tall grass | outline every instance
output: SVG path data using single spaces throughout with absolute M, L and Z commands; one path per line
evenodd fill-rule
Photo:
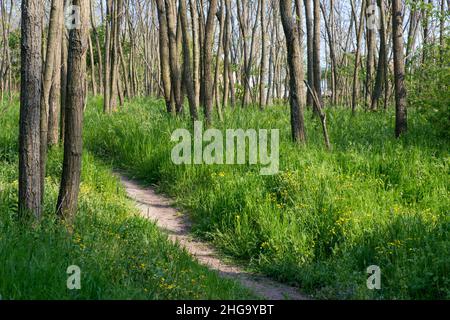
M 171 163 L 171 133 L 177 128 L 192 128 L 187 118 L 168 118 L 160 101 L 143 99 L 128 103 L 118 114 L 106 116 L 101 113 L 101 100 L 93 101 L 87 112 L 85 138 L 87 148 L 108 163 L 126 170 L 132 175 L 150 183 L 158 184 L 160 190 L 171 195 L 192 215 L 197 235 L 213 242 L 226 253 L 273 277 L 296 285 L 318 297 L 333 298 L 417 299 L 450 298 L 450 263 L 449 168 L 448 141 L 440 137 L 433 125 L 418 112 L 410 111 L 410 133 L 398 141 L 393 136 L 394 115 L 390 113 L 362 113 L 353 118 L 347 109 L 329 110 L 330 135 L 335 150 L 326 153 L 321 136 L 320 125 L 308 115 L 308 146 L 300 147 L 290 142 L 288 109 L 282 106 L 270 108 L 263 112 L 253 109 L 228 111 L 224 123 L 216 123 L 219 129 L 232 128 L 281 129 L 280 174 L 268 177 L 260 176 L 258 167 L 252 166 L 202 165 L 178 166 Z M 366 269 L 371 265 L 379 265 L 382 272 L 382 290 L 368 291 Z
M 112 175 L 110 169 L 95 159 L 92 154 L 85 152 L 83 157 L 82 180 L 79 208 L 74 226 L 69 228 L 54 216 L 59 179 L 62 168 L 62 151 L 57 149 L 51 151 L 49 155 L 45 202 L 45 216 L 39 224 L 32 222 L 25 225 L 17 220 L 17 165 L 18 107 L 15 103 L 0 120 L 0 297 L 5 300 L 32 299 L 241 299 L 251 297 L 248 292 L 234 282 L 222 279 L 216 274 L 199 265 L 183 250 L 169 242 L 166 236 L 160 232 L 154 224 L 138 216 L 135 208 L 127 198 L 117 178 Z M 66 284 L 69 276 L 66 272 L 70 265 L 78 265 L 81 270 L 81 290 L 68 290 Z

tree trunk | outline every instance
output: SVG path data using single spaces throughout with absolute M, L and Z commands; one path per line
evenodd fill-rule
M 42 1 L 38 0 L 22 0 L 21 15 L 22 15 L 21 32 L 21 87 L 20 110 L 19 153 L 19 212 L 21 216 L 31 214 L 38 218 L 41 216 L 41 181 L 40 176 L 41 172 L 40 163 L 40 110 L 42 77 L 42 18 L 44 14 Z
M 386 29 L 385 18 L 385 11 L 384 4 L 383 0 L 378 0 L 378 5 L 380 9 L 380 42 L 379 57 L 377 71 L 376 80 L 373 93 L 370 110 L 376 110 L 378 107 L 378 103 L 382 93 L 384 80 L 386 76 L 387 70 L 387 62 L 386 39 L 386 32 L 385 27 Z
M 159 27 L 159 42 L 160 62 L 161 76 L 164 96 L 166 104 L 166 108 L 168 113 L 174 113 L 175 111 L 173 104 L 172 106 L 171 95 L 170 73 L 169 56 L 169 44 L 168 35 L 166 14 L 165 9 L 164 0 L 156 0 L 157 2 L 158 15 Z
M 205 34 L 203 50 L 203 60 L 204 74 L 203 78 L 204 84 L 204 109 L 206 124 L 209 127 L 212 123 L 212 110 L 213 102 L 212 93 L 213 87 L 211 70 L 212 60 L 213 43 L 214 29 L 214 21 L 217 9 L 217 0 L 210 0 L 210 4 L 206 23 L 205 28 Z
M 266 37 L 265 18 L 265 0 L 261 0 L 260 8 L 261 7 L 260 21 L 261 25 L 261 54 L 260 77 L 260 84 L 259 105 L 260 109 L 264 109 L 265 105 L 266 97 L 265 99 L 266 81 L 265 83 L 266 75 L 267 58 L 266 53 Z
M 231 33 L 231 7 L 230 0 L 225 0 L 225 9 L 226 11 L 225 18 L 224 53 L 224 62 L 223 81 L 224 85 L 222 103 L 225 109 L 227 107 L 230 89 L 230 75 L 231 71 L 230 64 L 230 55 Z
M 74 0 L 72 4 L 80 6 L 80 13 L 81 27 L 70 31 L 68 62 L 68 79 L 67 88 L 65 140 L 64 143 L 64 157 L 61 183 L 57 205 L 57 214 L 62 217 L 71 220 L 74 216 L 76 212 L 78 204 L 78 198 L 81 175 L 82 149 L 82 134 L 83 112 L 86 94 L 86 55 L 88 48 L 88 0 Z
M 169 45 L 169 49 L 171 80 L 171 85 L 173 92 L 175 104 L 175 109 L 177 114 L 181 114 L 183 111 L 183 101 L 181 83 L 181 74 L 179 60 L 179 49 L 177 43 L 177 15 L 176 4 L 173 3 L 174 0 L 165 0 L 165 4 L 168 33 Z
M 189 0 L 191 16 L 192 35 L 193 51 L 193 79 L 195 98 L 195 105 L 198 107 L 200 104 L 200 57 L 199 32 L 197 10 L 196 6 L 194 3 L 195 0 Z
M 286 38 L 287 52 L 287 60 L 289 67 L 290 104 L 291 108 L 291 120 L 292 140 L 298 143 L 306 143 L 306 133 L 304 123 L 304 108 L 305 102 L 304 93 L 304 87 L 303 58 L 302 60 L 303 55 L 300 49 L 300 46 L 298 30 L 293 20 L 291 11 L 292 5 L 291 0 L 280 0 L 280 10 L 281 18 Z
M 61 103 L 60 128 L 60 141 L 64 143 L 65 121 L 65 117 L 67 90 L 67 81 L 68 53 L 68 49 L 67 34 L 65 30 L 63 30 L 61 44 L 62 48 L 61 49 Z
M 365 105 L 367 110 L 370 106 L 370 103 L 372 95 L 373 81 L 373 76 L 375 65 L 375 46 L 376 48 L 375 39 L 375 32 L 371 26 L 369 26 L 369 23 L 366 23 L 366 44 L 367 48 L 366 71 L 365 96 Z M 368 13 L 368 9 L 373 6 L 373 0 L 367 0 L 366 5 L 366 16 Z M 369 14 L 377 14 L 375 11 Z
M 95 15 L 94 11 L 92 7 L 93 3 L 93 1 L 91 1 L 90 11 L 91 15 L 90 16 L 91 24 L 93 32 L 95 39 L 97 52 L 98 64 L 98 75 L 100 87 L 100 92 L 104 92 L 103 85 L 104 87 L 103 70 L 102 52 L 101 50 L 100 41 L 96 26 L 95 25 Z
M 360 16 L 359 27 L 357 27 L 357 42 L 355 58 L 354 65 L 353 81 L 352 102 L 352 113 L 354 114 L 356 113 L 358 93 L 358 74 L 360 54 L 361 41 L 363 24 L 364 24 L 364 18 L 365 6 L 366 0 L 363 0 L 362 4 L 361 5 L 361 12 Z M 355 20 L 355 25 L 357 25 L 357 23 Z
M 396 125 L 395 130 L 396 138 L 407 132 L 407 110 L 406 89 L 404 81 L 405 73 L 405 59 L 404 54 L 403 31 L 403 19 L 402 0 L 392 0 L 393 30 L 393 42 L 394 64 L 395 95 L 396 105 Z
M 106 17 L 105 26 L 106 24 L 105 33 L 105 52 L 104 85 L 104 112 L 107 113 L 111 112 L 110 97 L 111 99 L 111 87 L 110 83 L 111 79 L 111 30 L 112 8 L 112 0 L 107 0 L 106 5 Z
M 55 58 L 54 57 L 55 68 L 53 68 L 52 83 L 49 100 L 49 110 L 48 133 L 48 145 L 51 146 L 58 144 L 59 134 L 59 124 L 61 104 L 61 68 L 62 70 L 61 61 L 62 39 L 62 30 L 63 18 L 61 14 L 60 19 L 60 26 L 57 38 L 57 45 L 54 52 Z
M 320 36 L 321 38 L 320 17 L 320 0 L 314 0 L 314 23 L 313 54 L 313 60 L 314 82 L 314 90 L 321 105 L 316 107 L 316 109 L 322 108 L 322 100 L 321 79 L 321 57 L 320 53 L 321 45 Z
M 213 101 L 215 101 L 220 121 L 223 121 L 223 116 L 220 96 L 219 87 L 219 78 L 220 58 L 222 54 L 222 50 L 224 41 L 225 15 L 225 11 L 223 3 L 223 0 L 222 1 L 221 6 L 221 10 L 217 14 L 218 19 L 220 24 L 219 31 L 218 47 L 216 57 L 216 63 L 215 67 L 214 78 Z
M 179 12 L 182 31 L 183 39 L 183 72 L 184 84 L 186 89 L 189 102 L 190 113 L 192 121 L 194 121 L 198 119 L 196 99 L 195 91 L 192 78 L 192 73 L 190 53 L 189 43 L 190 43 L 189 31 L 188 30 L 186 13 L 187 11 L 186 0 L 180 0 L 180 5 Z
M 43 78 L 41 101 L 40 122 L 40 152 L 41 186 L 41 196 L 43 202 L 44 194 L 44 184 L 46 172 L 48 141 L 49 99 L 52 83 L 53 70 L 55 67 L 55 53 L 59 40 L 59 32 L 62 23 L 61 18 L 63 10 L 63 5 L 61 1 L 56 0 L 52 0 L 51 6 L 46 55 L 45 66 Z
M 123 4 L 123 0 L 115 0 L 114 3 L 113 17 L 112 34 L 111 59 L 111 82 L 110 87 L 111 91 L 110 98 L 110 107 L 111 111 L 116 111 L 117 107 L 118 90 L 119 86 L 119 68 L 120 64 L 119 49 L 120 38 L 122 17 Z M 123 99 L 119 99 L 121 100 L 120 105 Z
M 95 76 L 95 62 L 93 52 L 92 40 L 90 35 L 90 33 L 88 37 L 89 53 L 91 68 L 91 75 L 92 91 L 94 96 L 97 96 L 97 88 Z

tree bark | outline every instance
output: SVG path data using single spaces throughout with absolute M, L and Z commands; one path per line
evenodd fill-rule
M 378 6 L 380 9 L 380 31 L 379 29 L 380 36 L 380 40 L 379 57 L 377 71 L 376 79 L 370 108 L 372 111 L 377 109 L 378 107 L 379 100 L 382 94 L 384 80 L 387 74 L 387 61 L 386 40 L 385 9 L 383 0 L 378 0 Z
M 214 33 L 214 21 L 217 9 L 217 0 L 210 0 L 210 2 L 207 19 L 205 26 L 205 34 L 203 50 L 203 62 L 204 74 L 203 78 L 204 84 L 204 110 L 206 125 L 209 126 L 212 124 L 212 113 L 213 99 L 212 94 L 213 86 L 211 70 L 212 62 L 213 39 Z
M 86 55 L 88 48 L 88 0 L 73 0 L 73 4 L 81 7 L 80 13 L 81 27 L 70 31 L 68 62 L 68 79 L 67 88 L 65 140 L 64 143 L 64 157 L 61 183 L 57 205 L 57 214 L 66 219 L 71 220 L 74 216 L 76 212 L 78 204 L 78 198 L 81 175 L 82 153 L 82 134 L 83 112 L 86 94 Z
M 260 76 L 260 81 L 259 106 L 261 110 L 264 109 L 265 105 L 266 97 L 265 99 L 266 81 L 265 83 L 266 75 L 267 58 L 266 53 L 266 36 L 265 19 L 266 21 L 265 14 L 265 0 L 261 0 L 260 6 L 261 14 L 260 13 L 261 33 L 261 53 Z
M 301 143 L 306 143 L 306 132 L 304 122 L 304 108 L 305 102 L 303 63 L 303 55 L 300 49 L 299 34 L 291 14 L 292 6 L 291 0 L 280 0 L 280 10 L 281 18 L 286 38 L 287 52 L 287 60 L 289 68 L 290 105 L 291 109 L 291 122 L 292 138 L 294 142 Z
M 314 8 L 313 12 L 314 16 L 314 28 L 313 34 L 314 32 L 313 43 L 313 60 L 314 82 L 314 90 L 321 105 L 316 107 L 317 110 L 322 107 L 322 101 L 321 78 L 321 58 L 320 54 L 321 48 L 320 43 L 321 45 L 320 36 L 321 38 L 320 17 L 320 0 L 314 0 Z
M 62 23 L 61 19 L 63 11 L 63 3 L 58 0 L 52 0 L 51 6 L 46 55 L 43 79 L 41 100 L 40 123 L 40 152 L 41 186 L 41 196 L 43 202 L 44 196 L 44 184 L 46 172 L 47 153 L 48 145 L 48 133 L 49 111 L 49 100 L 52 83 L 53 70 L 55 67 L 55 52 L 57 48 L 59 40 L 59 31 L 62 27 Z
M 165 99 L 167 112 L 171 114 L 175 112 L 175 108 L 172 104 L 171 98 L 171 94 L 169 54 L 169 45 L 167 23 L 166 12 L 164 2 L 164 0 L 156 0 L 158 13 L 159 29 L 159 42 L 160 62 L 161 76 L 163 88 L 164 97 Z
M 355 58 L 354 65 L 353 81 L 352 100 L 352 113 L 354 114 L 356 113 L 358 93 L 358 74 L 360 54 L 361 41 L 364 17 L 365 6 L 366 0 L 363 0 L 362 4 L 361 5 L 361 12 L 360 16 L 359 27 L 357 27 L 357 41 Z M 357 23 L 355 20 L 355 25 L 356 27 Z
M 61 49 L 61 103 L 60 128 L 60 141 L 64 143 L 65 122 L 65 118 L 67 90 L 67 83 L 68 51 L 68 47 L 67 34 L 65 30 L 63 30 L 62 38 L 61 43 L 62 48 Z
M 405 75 L 405 59 L 404 54 L 403 31 L 403 19 L 402 0 L 392 0 L 393 30 L 393 42 L 394 64 L 395 95 L 396 105 L 396 125 L 395 130 L 396 138 L 407 132 L 407 102 L 406 97 L 407 95 L 404 81 Z
M 186 0 L 180 0 L 180 5 L 179 12 L 182 31 L 183 39 L 183 72 L 184 84 L 186 89 L 189 102 L 190 113 L 192 121 L 194 121 L 198 119 L 196 99 L 195 91 L 193 83 L 191 61 L 189 43 L 190 43 L 190 39 L 188 31 L 186 12 L 187 10 Z
M 179 60 L 179 50 L 177 38 L 177 15 L 176 4 L 173 3 L 173 0 L 165 0 L 165 4 L 167 24 L 168 29 L 169 49 L 169 59 L 171 78 L 171 87 L 173 92 L 175 105 L 175 110 L 177 114 L 183 113 L 183 102 L 182 93 L 181 74 Z
M 21 15 L 22 15 L 21 34 L 21 87 L 20 110 L 19 153 L 19 212 L 21 216 L 33 215 L 38 219 L 41 215 L 41 181 L 40 176 L 41 172 L 40 155 L 40 104 L 41 100 L 42 72 L 42 18 L 44 14 L 42 2 L 39 0 L 22 0 Z
M 110 85 L 111 77 L 111 28 L 112 10 L 113 0 L 107 0 L 106 5 L 106 17 L 105 26 L 106 24 L 105 33 L 105 57 L 104 80 L 104 112 L 107 113 L 111 112 L 110 97 L 111 99 L 111 83 Z
M 55 68 L 53 68 L 52 83 L 49 100 L 49 109 L 48 132 L 48 145 L 51 146 L 58 144 L 59 134 L 59 124 L 61 104 L 61 61 L 62 39 L 62 30 L 63 18 L 61 15 L 60 20 L 61 26 L 58 33 L 57 40 L 57 45 L 54 52 L 55 58 L 54 57 Z

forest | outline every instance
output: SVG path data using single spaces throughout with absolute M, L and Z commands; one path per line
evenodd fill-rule
M 450 0 L 0 0 L 0 300 L 437 300 L 450 300 Z

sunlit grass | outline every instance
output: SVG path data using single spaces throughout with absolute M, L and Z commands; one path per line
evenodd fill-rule
M 190 128 L 188 118 L 172 119 L 165 114 L 163 104 L 154 100 L 142 99 L 126 104 L 123 110 L 112 116 L 101 115 L 101 100 L 93 101 L 87 112 L 85 136 L 87 148 L 106 162 L 127 170 L 130 174 L 150 183 L 158 183 L 160 190 L 176 198 L 179 204 L 190 211 L 195 223 L 195 232 L 200 236 L 213 242 L 229 255 L 250 262 L 251 266 L 281 280 L 295 284 L 318 297 L 406 299 L 450 298 L 450 266 L 449 167 L 448 142 L 440 136 L 437 128 L 418 112 L 410 110 L 410 133 L 399 141 L 394 138 L 394 113 L 360 113 L 354 118 L 347 109 L 329 110 L 330 134 L 334 149 L 331 153 L 324 149 L 319 123 L 307 115 L 309 144 L 304 148 L 290 143 L 288 108 L 281 106 L 260 112 L 255 109 L 228 111 L 224 123 L 216 125 L 221 129 L 252 128 L 281 129 L 281 174 L 270 177 L 259 176 L 259 168 L 247 165 L 241 166 L 175 166 L 170 159 L 171 147 L 170 136 L 175 128 Z M 371 265 L 379 265 L 382 271 L 382 291 L 369 291 L 366 285 L 366 268 Z
M 5 300 L 32 299 L 242 299 L 251 297 L 248 292 L 234 282 L 226 280 L 196 263 L 185 251 L 170 243 L 154 224 L 138 216 L 135 208 L 125 195 L 123 188 L 107 167 L 99 162 L 87 151 L 84 155 L 79 209 L 73 228 L 68 228 L 54 216 L 62 164 L 62 151 L 57 149 L 50 152 L 48 164 L 48 175 L 46 183 L 45 215 L 40 224 L 24 225 L 17 221 L 17 158 L 18 108 L 15 104 L 0 120 L 0 297 Z M 67 267 L 77 265 L 81 270 L 81 290 L 67 290 Z

